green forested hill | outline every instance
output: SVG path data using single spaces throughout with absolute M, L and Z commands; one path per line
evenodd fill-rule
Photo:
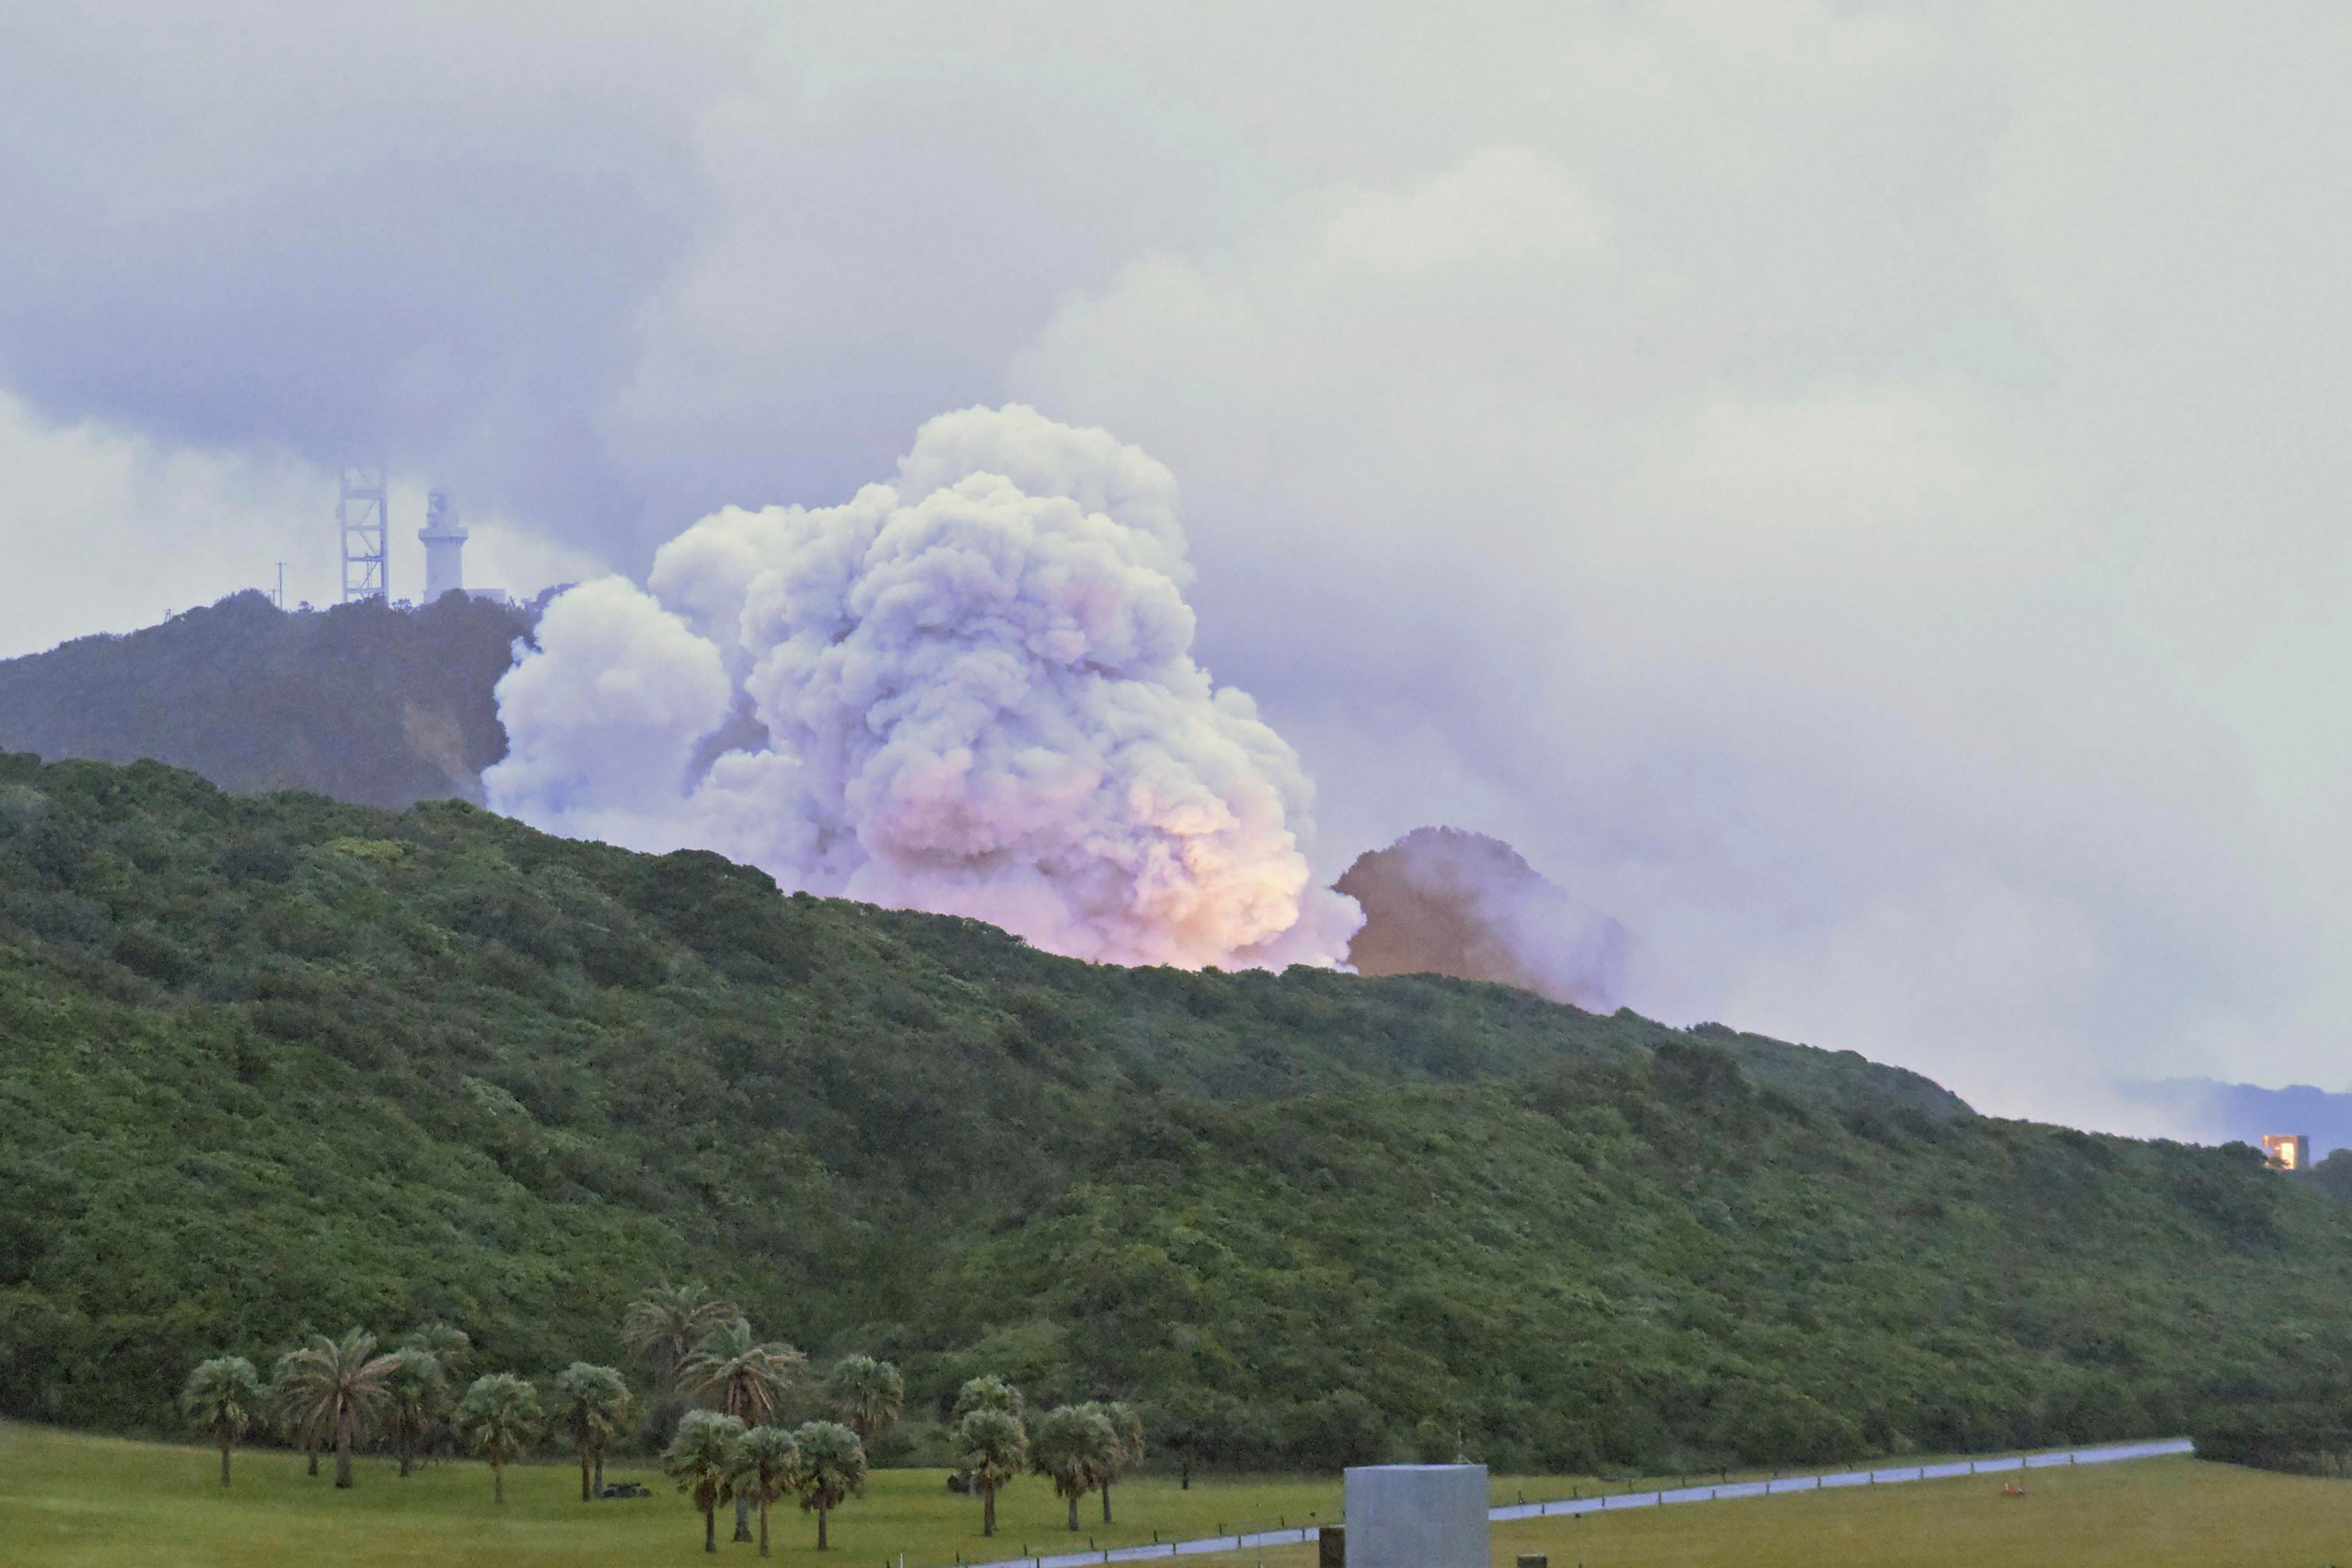
M 697 1275 L 739 1296 L 764 1328 L 820 1352 L 865 1348 L 902 1361 L 919 1405 L 981 1369 L 1008 1373 L 1039 1398 L 1107 1393 L 1146 1400 L 1160 1435 L 1230 1463 L 1327 1463 L 1386 1451 L 1471 1449 L 1504 1466 L 1816 1458 L 1867 1447 L 2050 1442 L 2174 1429 L 2189 1417 L 2343 1386 L 2352 1319 L 2352 1207 L 2262 1170 L 2252 1156 L 1983 1119 L 1917 1076 L 1706 1026 L 1685 1032 L 1458 981 L 1109 969 L 1045 956 L 982 924 L 778 894 L 763 876 L 697 852 L 653 858 L 548 837 L 455 802 L 392 814 L 304 795 L 236 796 L 163 767 L 0 759 L 0 1413 L 99 1425 L 161 1424 L 189 1362 L 226 1348 L 261 1356 L 300 1330 L 452 1318 L 477 1336 L 486 1363 L 533 1373 L 616 1355 L 620 1306 L 656 1277 Z
M 125 636 L 87 636 L 40 654 L 0 661 L 0 749 L 123 763 L 152 758 L 193 770 L 233 791 L 306 790 L 389 807 L 447 796 L 479 798 L 479 773 L 507 749 L 493 692 L 529 623 L 526 614 L 499 603 L 452 596 L 409 612 L 371 599 L 313 612 L 282 613 L 258 592 L 246 591 Z

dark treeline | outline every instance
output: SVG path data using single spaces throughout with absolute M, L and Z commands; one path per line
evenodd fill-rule
M 909 1418 L 874 1458 L 945 1463 L 960 1390 L 984 1373 L 1018 1384 L 1036 1409 L 1123 1399 L 1177 1465 L 1321 1468 L 1391 1455 L 1559 1469 L 1831 1459 L 1871 1451 L 1978 1448 L 2168 1433 L 2347 1387 L 2352 1207 L 2263 1168 L 2253 1152 L 2131 1141 L 1981 1117 L 1917 1076 L 1735 1033 L 1581 1013 L 1496 986 L 1421 978 L 1124 970 L 1050 958 L 983 924 L 777 894 L 766 877 L 699 853 L 646 857 L 549 837 L 454 802 L 393 814 L 304 796 L 236 797 L 169 768 L 0 760 L 0 1413 L 111 1428 L 165 1430 L 189 1367 L 228 1348 L 256 1354 L 355 1324 L 460 1324 L 482 1365 L 548 1378 L 569 1363 L 628 1364 L 620 1324 L 646 1279 L 698 1278 L 824 1361 L 863 1351 L 902 1368 Z

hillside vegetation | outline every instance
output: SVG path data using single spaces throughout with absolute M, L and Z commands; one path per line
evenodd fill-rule
M 987 925 L 777 893 L 764 875 L 698 852 L 650 857 L 550 837 L 454 801 L 393 814 L 305 795 L 236 796 L 160 764 L 51 763 L 0 759 L 0 1413 L 115 1427 L 161 1427 L 190 1363 L 227 1349 L 263 1357 L 299 1331 L 451 1319 L 476 1336 L 481 1364 L 544 1374 L 577 1356 L 616 1363 L 622 1304 L 658 1276 L 704 1278 L 813 1353 L 865 1349 L 901 1362 L 919 1413 L 980 1370 L 1013 1377 L 1037 1404 L 1101 1394 L 1145 1401 L 1158 1446 L 1226 1465 L 1328 1465 L 1387 1453 L 1473 1454 L 1512 1469 L 1807 1459 L 1916 1446 L 1953 1451 L 2131 1435 L 2341 1388 L 2352 1325 L 2352 1207 L 2263 1170 L 2250 1151 L 2132 1142 L 1981 1117 L 1918 1076 L 1709 1026 L 1685 1032 L 1464 981 L 1118 969 L 1048 957 Z
M 529 630 L 525 615 L 500 604 L 454 596 L 410 612 L 369 600 L 316 612 L 281 613 L 259 592 L 247 591 L 126 636 L 88 636 L 37 655 L 0 661 L 0 749 L 121 763 L 154 759 L 194 771 L 235 792 L 301 789 L 383 807 L 452 796 L 479 799 L 481 771 L 504 755 L 507 740 L 495 708 L 494 685 L 510 666 L 512 642 Z

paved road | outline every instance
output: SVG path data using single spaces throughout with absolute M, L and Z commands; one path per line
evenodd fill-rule
M 1713 1501 L 1857 1486 L 1878 1485 L 2076 1465 L 2090 1465 L 2194 1453 L 2190 1439 L 2178 1438 L 2025 1455 L 1836 1472 L 1770 1480 L 1702 1486 L 1501 1506 L 1490 1510 L 1490 1519 L 1498 1521 Z M 1311 1526 L 1072 1553 L 1035 1555 L 967 1565 L 971 1568 L 1086 1568 L 1091 1564 L 1126 1563 L 1306 1542 L 1314 1536 Z

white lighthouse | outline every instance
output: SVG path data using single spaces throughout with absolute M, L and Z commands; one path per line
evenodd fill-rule
M 428 497 L 426 526 L 417 534 L 426 552 L 425 586 L 422 603 L 427 605 L 437 602 L 446 593 L 464 591 L 462 551 L 468 536 L 459 518 L 457 508 L 446 491 L 436 489 Z

